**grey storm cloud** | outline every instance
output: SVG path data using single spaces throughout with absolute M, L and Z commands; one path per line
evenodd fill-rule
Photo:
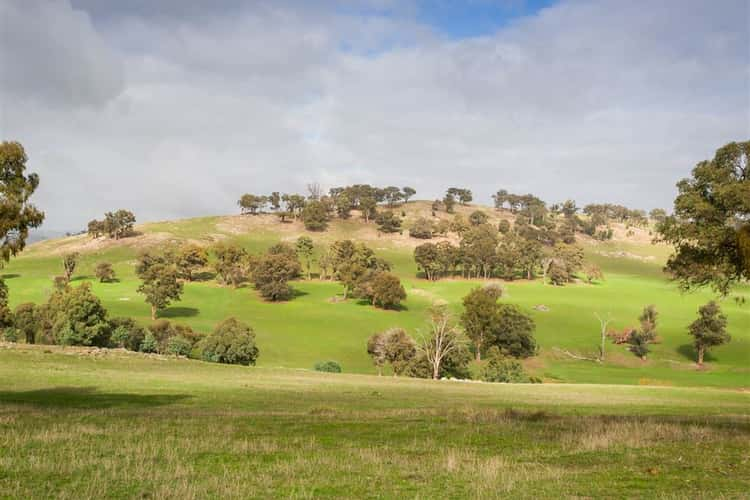
M 436 197 L 449 185 L 466 185 L 484 202 L 498 188 L 535 193 L 552 202 L 571 197 L 582 203 L 609 200 L 645 208 L 670 205 L 675 182 L 722 144 L 750 137 L 750 43 L 747 1 L 677 2 L 562 1 L 531 16 L 517 19 L 490 35 L 452 40 L 419 20 L 413 5 L 375 0 L 358 3 L 326 2 L 74 1 L 1 0 L 0 132 L 3 138 L 21 140 L 28 149 L 31 167 L 43 177 L 37 203 L 48 212 L 48 228 L 75 229 L 107 209 L 132 207 L 141 220 L 232 212 L 241 192 L 300 191 L 312 180 L 327 186 L 355 182 L 417 186 L 421 198 Z

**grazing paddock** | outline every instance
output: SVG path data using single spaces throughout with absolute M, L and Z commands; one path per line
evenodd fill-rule
M 105 350 L 96 356 L 75 350 L 39 346 L 0 348 L 0 489 L 6 497 L 102 497 L 194 498 L 207 497 L 477 497 L 592 497 L 743 498 L 750 488 L 750 393 L 738 390 L 637 386 L 541 384 L 511 385 L 422 380 L 343 374 L 324 374 L 300 370 L 238 367 Z

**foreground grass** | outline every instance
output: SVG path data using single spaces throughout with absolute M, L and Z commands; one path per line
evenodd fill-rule
M 111 351 L 99 356 L 84 355 L 75 349 L 42 348 L 0 349 L 0 492 L 6 497 L 173 497 L 434 497 L 673 497 L 692 498 L 743 497 L 750 488 L 750 393 L 713 389 L 588 385 L 511 385 L 439 382 L 356 375 L 328 375 L 295 370 L 231 367 L 177 359 L 156 359 Z

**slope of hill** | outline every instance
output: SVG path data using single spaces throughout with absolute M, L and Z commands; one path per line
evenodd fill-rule
M 380 311 L 354 300 L 330 300 L 343 292 L 335 281 L 295 281 L 296 297 L 287 303 L 265 303 L 250 286 L 230 290 L 212 281 L 186 283 L 183 299 L 163 312 L 162 317 L 207 331 L 227 316 L 236 316 L 254 326 L 258 334 L 261 366 L 310 367 L 317 361 L 331 359 L 339 361 L 346 372 L 374 373 L 364 347 L 370 334 L 397 325 L 415 334 L 425 326 L 426 309 L 436 299 L 447 301 L 458 313 L 461 299 L 470 289 L 483 282 L 457 279 L 429 282 L 418 277 L 412 254 L 414 247 L 422 242 L 404 234 L 380 235 L 373 224 L 364 224 L 357 215 L 347 221 L 332 221 L 328 232 L 306 233 L 300 222 L 280 223 L 275 214 L 252 216 L 222 216 L 148 223 L 137 226 L 138 236 L 116 241 L 78 236 L 36 243 L 7 266 L 3 275 L 9 287 L 12 306 L 22 302 L 42 302 L 50 291 L 53 277 L 61 273 L 61 255 L 73 250 L 82 254 L 73 282 L 90 281 L 112 315 L 133 317 L 148 323 L 150 310 L 136 290 L 138 282 L 133 273 L 134 258 L 140 249 L 187 241 L 209 246 L 218 241 L 235 242 L 256 253 L 281 240 L 294 241 L 301 233 L 310 235 L 318 248 L 338 239 L 348 238 L 363 241 L 392 263 L 409 293 L 403 311 Z M 578 283 L 560 288 L 525 280 L 503 283 L 507 293 L 504 300 L 518 304 L 536 320 L 540 355 L 526 362 L 528 370 L 548 381 L 675 385 L 748 386 L 750 347 L 750 306 L 741 307 L 729 300 L 721 304 L 729 319 L 732 344 L 712 350 L 706 371 L 696 371 L 692 361 L 694 355 L 686 326 L 694 319 L 698 306 L 714 297 L 709 290 L 682 296 L 660 271 L 670 248 L 651 245 L 648 230 L 628 230 L 616 225 L 614 240 L 602 243 L 581 237 L 588 259 L 599 263 L 607 279 L 595 285 Z M 599 324 L 594 315 L 611 313 L 615 329 L 636 325 L 639 312 L 646 304 L 655 304 L 660 312 L 659 339 L 646 361 L 638 360 L 622 346 L 610 345 L 606 364 L 575 360 L 560 352 L 593 353 L 599 341 Z M 100 284 L 92 277 L 95 265 L 102 261 L 112 262 L 120 281 Z M 429 202 L 411 202 L 395 210 L 405 212 L 407 222 L 431 214 Z M 493 223 L 512 215 L 485 207 L 459 207 L 457 211 L 465 215 L 479 208 L 485 211 Z M 747 286 L 739 291 L 748 295 Z

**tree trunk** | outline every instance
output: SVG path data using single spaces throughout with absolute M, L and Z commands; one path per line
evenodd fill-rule
M 151 317 L 152 321 L 155 321 L 156 319 L 156 314 L 157 310 L 155 305 L 151 305 Z
M 698 365 L 702 367 L 703 365 L 704 359 L 705 347 L 702 346 L 698 348 Z
M 433 379 L 436 380 L 439 378 L 439 364 L 435 364 L 433 367 Z

